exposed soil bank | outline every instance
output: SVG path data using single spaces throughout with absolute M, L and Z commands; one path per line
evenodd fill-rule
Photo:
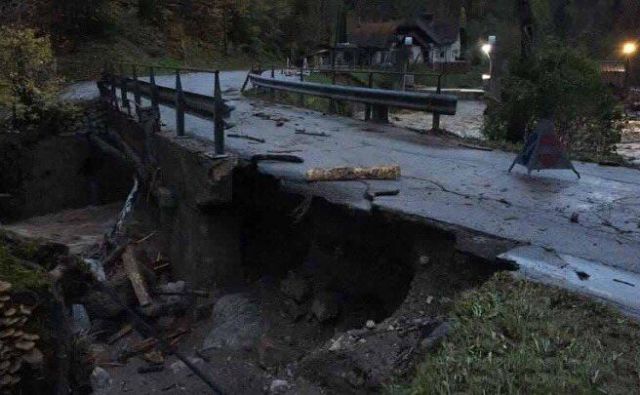
M 0 133 L 0 193 L 10 195 L 6 197 L 0 197 L 0 222 L 8 222 L 55 212 L 66 209 L 105 204 L 123 200 L 132 184 L 131 170 L 124 164 L 93 148 L 82 134 L 64 135 L 53 135 L 43 138 L 33 139 L 17 134 Z
M 138 212 L 141 218 L 135 239 L 154 229 L 169 229 L 169 236 L 178 230 L 167 226 L 164 215 L 182 216 L 179 225 L 196 224 L 204 217 L 234 218 L 234 227 L 204 231 L 181 231 L 183 239 L 178 245 L 160 243 L 168 257 L 171 250 L 196 245 L 216 244 L 222 241 L 215 236 L 226 230 L 225 238 L 238 236 L 241 253 L 234 269 L 239 275 L 232 280 L 216 277 L 214 273 L 229 272 L 224 268 L 181 268 L 172 261 L 173 280 L 184 279 L 183 274 L 212 291 L 213 318 L 209 321 L 189 321 L 193 331 L 183 345 L 185 352 L 202 351 L 194 357 L 228 393 L 265 393 L 279 379 L 287 382 L 283 393 L 366 393 L 382 391 L 384 386 L 413 373 L 415 366 L 447 331 L 446 317 L 450 302 L 460 292 L 478 286 L 502 268 L 482 259 L 457 251 L 453 235 L 425 224 L 386 214 L 356 211 L 285 191 L 276 179 L 261 174 L 251 165 L 235 169 L 233 177 L 233 202 L 215 210 L 192 209 L 178 215 L 175 208 L 141 208 Z M 184 371 L 140 376 L 128 367 L 113 371 L 116 379 L 127 381 L 127 388 L 168 387 L 174 382 L 191 390 L 203 387 L 195 378 L 184 378 Z M 229 264 L 226 256 L 220 261 L 213 255 L 208 257 L 212 265 Z M 213 228 L 221 224 L 205 220 Z
M 458 293 L 482 284 L 500 267 L 469 251 L 487 244 L 483 238 L 474 237 L 469 249 L 460 249 L 460 236 L 440 227 L 389 213 L 354 210 L 319 199 L 289 192 L 274 178 L 260 173 L 254 165 L 244 163 L 238 166 L 234 157 L 216 158 L 208 154 L 211 148 L 199 140 L 156 134 L 150 143 L 148 130 L 125 118 L 112 127 L 126 132 L 119 138 L 110 130 L 99 135 L 121 149 L 125 144 L 145 161 L 146 183 L 140 190 L 134 218 L 126 227 L 126 239 L 147 241 L 130 244 L 155 304 L 173 307 L 154 311 L 142 308 L 124 269 L 124 258 L 117 258 L 106 268 L 107 282 L 129 308 L 136 310 L 166 336 L 184 327 L 190 329 L 175 347 L 195 360 L 227 393 L 368 393 L 382 391 L 384 386 L 408 375 L 435 343 L 447 333 L 449 303 Z M 109 344 L 108 340 L 128 322 L 125 310 L 92 287 L 83 287 L 68 302 L 84 306 L 90 319 L 92 361 L 108 370 L 114 384 L 105 384 L 104 393 L 120 393 L 125 388 L 138 393 L 184 388 L 194 393 L 208 393 L 207 388 L 170 354 L 163 356 L 163 371 L 139 374 L 149 357 L 145 353 L 129 354 L 145 337 L 130 335 Z M 70 181 L 56 184 L 62 196 L 80 194 L 78 185 L 92 185 L 90 180 L 102 180 L 96 174 L 108 174 L 107 185 L 123 185 L 121 199 L 129 189 L 130 171 L 117 157 L 98 153 L 80 137 L 76 144 L 53 143 L 54 150 L 70 149 L 74 160 L 47 164 L 52 174 L 64 173 Z M 192 298 L 179 298 L 179 309 L 158 291 L 177 288 L 179 280 L 185 280 L 180 289 L 208 291 L 209 297 L 196 303 Z M 86 174 L 75 170 L 94 155 L 102 160 Z

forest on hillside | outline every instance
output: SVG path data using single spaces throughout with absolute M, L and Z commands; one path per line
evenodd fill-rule
M 281 58 L 293 54 L 297 56 L 321 45 L 330 45 L 343 28 L 340 15 L 346 15 L 351 23 L 409 18 L 424 12 L 434 13 L 438 18 L 458 18 L 465 22 L 471 41 L 492 34 L 502 38 L 512 47 L 518 44 L 517 0 L 239 0 L 5 0 L 0 7 L 0 24 L 36 28 L 41 35 L 50 35 L 57 54 L 64 55 L 82 51 L 89 43 L 112 40 L 128 41 L 124 50 L 139 50 L 152 57 L 169 57 L 177 59 L 196 57 L 192 48 L 197 47 L 208 54 L 266 56 Z M 550 36 L 571 46 L 583 49 L 595 58 L 614 58 L 619 40 L 640 35 L 640 3 L 636 0 L 529 0 L 535 15 L 536 28 L 542 36 Z

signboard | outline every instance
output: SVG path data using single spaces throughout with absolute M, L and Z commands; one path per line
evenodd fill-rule
M 567 157 L 563 147 L 558 137 L 555 132 L 555 127 L 553 121 L 546 119 L 541 119 L 533 133 L 529 137 L 522 152 L 517 157 L 509 169 L 509 173 L 517 163 L 527 168 L 529 175 L 533 170 L 554 169 L 571 169 L 580 179 L 580 175 Z

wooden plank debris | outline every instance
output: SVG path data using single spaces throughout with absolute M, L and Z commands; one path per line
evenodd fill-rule
M 134 247 L 130 245 L 125 250 L 122 256 L 125 271 L 131 283 L 139 303 L 142 307 L 150 305 L 152 301 L 147 288 L 144 278 L 141 273 L 135 255 L 135 251 Z
M 107 340 L 107 344 L 111 345 L 131 333 L 133 329 L 132 325 L 128 324 L 124 326 L 118 331 L 118 332 L 113 335 Z

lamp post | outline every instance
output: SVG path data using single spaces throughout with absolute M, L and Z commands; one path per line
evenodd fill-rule
M 631 63 L 631 57 L 638 51 L 638 46 L 636 42 L 629 41 L 623 44 L 622 48 L 622 52 L 626 59 L 625 68 L 625 88 L 628 88 L 629 86 Z

